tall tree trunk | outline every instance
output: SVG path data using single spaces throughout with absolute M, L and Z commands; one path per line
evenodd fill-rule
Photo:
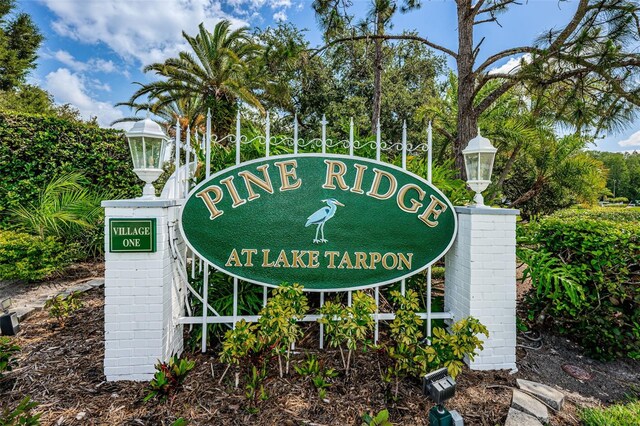
M 458 55 L 457 59 L 458 79 L 458 100 L 457 133 L 453 146 L 454 150 L 454 160 L 460 178 L 467 180 L 462 151 L 470 140 L 477 135 L 477 117 L 473 105 L 473 95 L 475 84 L 475 76 L 473 72 L 474 59 L 473 54 L 473 28 L 474 16 L 471 10 L 471 0 L 457 0 L 458 28 Z
M 375 39 L 374 74 L 374 89 L 372 107 L 372 120 L 371 124 L 372 134 L 376 134 L 381 111 L 381 76 L 383 68 L 382 63 L 383 58 L 382 47 L 383 40 L 379 39 Z M 384 26 L 379 11 L 376 15 L 376 35 L 384 35 Z

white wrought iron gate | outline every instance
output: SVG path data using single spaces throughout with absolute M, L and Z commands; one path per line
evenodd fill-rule
M 414 154 L 427 155 L 427 179 L 430 184 L 432 180 L 432 132 L 430 123 L 426 133 L 426 142 L 414 145 L 407 142 L 406 121 L 403 125 L 402 141 L 397 143 L 386 143 L 382 141 L 379 123 L 375 141 L 361 142 L 354 139 L 354 124 L 351 118 L 349 140 L 333 140 L 327 137 L 327 122 L 324 115 L 321 124 L 321 138 L 304 139 L 299 137 L 297 117 L 294 118 L 293 137 L 271 137 L 269 113 L 266 117 L 265 135 L 249 139 L 241 133 L 241 115 L 238 111 L 235 128 L 235 133 L 221 138 L 211 136 L 211 115 L 207 116 L 205 135 L 194 133 L 195 143 L 204 154 L 205 179 L 212 175 L 211 164 L 212 144 L 222 144 L 233 147 L 235 154 L 235 164 L 240 165 L 242 147 L 251 144 L 259 144 L 264 147 L 265 157 L 269 157 L 273 146 L 285 146 L 296 154 L 305 151 L 319 150 L 324 154 L 329 150 L 343 150 L 353 157 L 359 157 L 358 152 L 375 148 L 375 160 L 381 161 L 381 152 L 391 152 L 400 153 L 402 170 L 407 170 L 407 156 Z M 233 298 L 231 315 L 221 315 L 208 303 L 212 266 L 183 245 L 176 224 L 170 231 L 170 242 L 179 279 L 188 290 L 188 295 L 184 301 L 186 315 L 177 319 L 179 323 L 191 325 L 200 324 L 202 328 L 201 348 L 204 353 L 207 348 L 207 324 L 225 324 L 231 328 L 239 321 L 243 319 L 248 322 L 258 321 L 258 315 L 239 315 L 238 310 L 239 282 L 238 278 L 233 277 Z M 179 122 L 176 125 L 174 148 L 175 172 L 164 187 L 163 198 L 184 199 L 190 191 L 195 170 L 198 166 L 198 158 L 191 142 L 191 131 L 188 129 L 183 139 Z M 452 317 L 450 312 L 432 312 L 432 287 L 431 266 L 426 272 L 426 311 L 418 314 L 426 322 L 428 338 L 431 334 L 432 320 L 447 319 Z M 395 316 L 394 312 L 380 312 L 380 285 L 373 289 L 376 304 L 374 342 L 378 342 L 380 321 L 394 320 Z M 202 312 L 192 312 L 188 297 L 196 298 L 202 304 Z M 202 273 L 202 293 L 199 292 L 189 283 Z M 321 317 L 317 314 L 308 314 L 302 320 L 307 322 L 316 321 Z M 319 346 L 323 349 L 324 341 L 324 328 L 320 325 Z M 263 307 L 268 302 L 268 287 L 263 286 Z M 319 292 L 320 307 L 324 304 L 326 292 Z M 403 279 L 400 285 L 401 293 L 405 295 L 406 283 Z M 345 291 L 347 295 L 347 304 L 351 305 L 352 291 Z M 184 153 L 185 164 L 180 163 Z

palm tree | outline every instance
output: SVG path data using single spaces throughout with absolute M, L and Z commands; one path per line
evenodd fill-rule
M 212 115 L 212 131 L 217 134 L 224 134 L 230 129 L 240 100 L 263 112 L 263 108 L 255 93 L 255 84 L 248 77 L 250 68 L 258 58 L 262 48 L 251 40 L 247 28 L 232 30 L 230 21 L 222 20 L 214 28 L 213 33 L 209 32 L 201 22 L 198 33 L 194 38 L 183 32 L 183 36 L 191 48 L 193 52 L 180 52 L 177 58 L 170 58 L 161 63 L 155 63 L 144 67 L 145 72 L 152 71 L 164 79 L 142 85 L 131 97 L 129 104 L 136 104 L 140 98 L 146 97 L 158 112 L 168 105 L 181 99 L 197 99 L 197 107 L 192 117 L 205 116 L 209 108 Z

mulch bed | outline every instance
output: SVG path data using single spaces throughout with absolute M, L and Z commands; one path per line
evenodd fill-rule
M 233 374 L 228 374 L 220 385 L 219 380 L 225 368 L 217 359 L 215 351 L 205 354 L 186 353 L 187 357 L 196 361 L 196 367 L 188 376 L 181 391 L 165 402 L 141 402 L 146 394 L 146 383 L 126 382 L 106 382 L 103 373 L 103 289 L 94 289 L 83 296 L 84 307 L 75 313 L 62 328 L 43 311 L 37 312 L 22 324 L 22 331 L 16 340 L 22 349 L 18 368 L 0 380 L 0 410 L 15 405 L 27 394 L 39 403 L 36 411 L 41 413 L 42 424 L 169 425 L 181 416 L 193 425 L 360 425 L 362 413 L 376 413 L 385 408 L 389 408 L 391 421 L 397 425 L 428 425 L 428 409 L 434 405 L 424 397 L 418 384 L 405 381 L 400 383 L 397 399 L 393 400 L 393 389 L 380 380 L 380 363 L 384 363 L 383 357 L 374 352 L 357 354 L 350 378 L 337 377 L 327 393 L 327 401 L 321 401 L 312 385 L 295 372 L 282 379 L 278 378 L 276 363 L 271 365 L 269 377 L 264 385 L 269 399 L 254 405 L 247 400 L 242 379 L 240 389 L 233 388 Z M 459 410 L 468 425 L 489 425 L 504 424 L 516 376 L 505 372 L 481 372 L 465 370 L 458 378 L 458 394 L 447 403 L 447 408 Z M 316 341 L 301 342 L 294 362 L 305 360 L 305 352 L 314 352 L 325 366 L 339 369 L 339 356 L 334 350 L 318 351 Z M 570 409 L 568 413 L 554 419 L 554 424 L 578 424 Z

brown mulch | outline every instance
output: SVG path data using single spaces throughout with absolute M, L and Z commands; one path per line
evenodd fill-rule
M 196 366 L 186 379 L 183 389 L 168 401 L 143 403 L 147 384 L 134 382 L 106 382 L 103 373 L 103 289 L 95 289 L 83 294 L 84 307 L 70 318 L 64 327 L 60 326 L 43 311 L 37 312 L 21 324 L 23 330 L 15 340 L 22 348 L 18 368 L 0 380 L 0 410 L 15 406 L 26 394 L 39 403 L 36 411 L 41 413 L 42 424 L 159 425 L 169 425 L 181 416 L 191 425 L 359 425 L 362 414 L 388 409 L 394 425 L 428 425 L 428 409 L 434 405 L 423 396 L 419 384 L 406 381 L 399 383 L 398 396 L 394 399 L 394 384 L 385 384 L 380 377 L 380 371 L 385 368 L 386 357 L 375 351 L 357 355 L 349 378 L 345 378 L 340 366 L 339 355 L 333 350 L 319 351 L 313 337 L 302 341 L 293 362 L 301 362 L 307 353 L 314 353 L 326 367 L 334 367 L 341 372 L 328 390 L 326 401 L 321 401 L 310 383 L 295 372 L 282 379 L 278 378 L 277 363 L 272 363 L 265 386 L 268 397 L 267 401 L 252 403 L 246 399 L 243 378 L 239 389 L 233 388 L 233 374 L 228 374 L 219 385 L 225 366 L 218 362 L 215 350 L 206 354 L 186 353 L 187 357 L 196 361 Z M 456 396 L 447 403 L 447 408 L 459 410 L 467 425 L 504 425 L 516 377 L 537 379 L 536 374 L 526 367 L 513 376 L 506 371 L 465 371 L 459 376 Z M 570 396 L 562 413 L 553 413 L 552 425 L 578 425 L 575 404 L 593 404 L 599 402 L 576 394 Z M 541 353 L 537 363 L 542 367 L 545 356 Z M 523 359 L 530 361 L 532 355 L 528 354 Z
M 253 405 L 246 399 L 241 381 L 240 389 L 234 389 L 232 373 L 218 384 L 225 367 L 217 361 L 214 353 L 186 355 L 197 362 L 184 384 L 184 388 L 168 401 L 143 403 L 146 383 L 126 382 L 106 382 L 103 373 L 103 289 L 94 289 L 83 296 L 84 306 L 61 327 L 43 311 L 36 313 L 22 324 L 22 331 L 16 339 L 22 348 L 18 368 L 0 380 L 0 410 L 15 406 L 23 396 L 28 395 L 40 404 L 35 411 L 41 413 L 42 424 L 170 425 L 177 417 L 184 417 L 190 425 L 360 425 L 361 414 L 389 408 L 393 423 L 399 425 L 428 425 L 428 410 L 432 405 L 423 395 L 418 384 L 401 381 L 397 399 L 393 400 L 393 386 L 386 386 L 380 379 L 378 363 L 381 357 L 378 353 L 357 354 L 350 378 L 337 377 L 327 394 L 327 401 L 320 401 L 313 386 L 295 372 L 282 379 L 278 378 L 276 365 L 272 366 L 265 388 L 269 399 Z M 451 409 L 458 409 L 468 425 L 494 425 L 504 422 L 510 401 L 510 389 L 516 380 L 506 372 L 464 372 L 458 379 L 458 394 L 446 405 Z M 339 357 L 334 351 L 320 351 L 310 348 L 299 348 L 295 363 L 306 358 L 303 352 L 312 351 L 328 366 L 338 367 Z

